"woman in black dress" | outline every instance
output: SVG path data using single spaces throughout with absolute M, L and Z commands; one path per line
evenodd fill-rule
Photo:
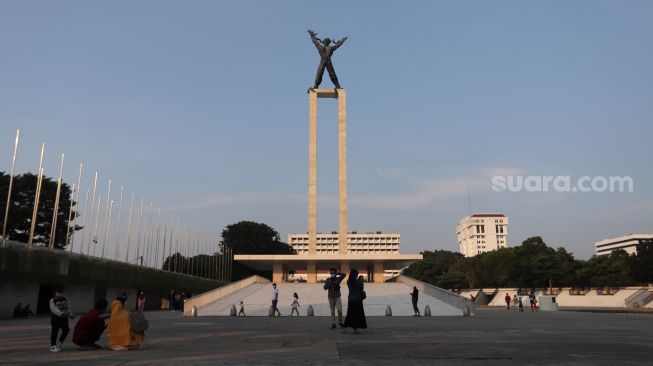
M 347 328 L 353 328 L 353 334 L 359 334 L 358 329 L 366 329 L 367 327 L 363 305 L 363 301 L 365 298 L 364 285 L 362 279 L 358 278 L 359 274 L 356 269 L 352 269 L 348 278 L 347 283 L 348 289 L 349 289 L 347 313 L 344 324 L 345 329 L 344 329 L 343 333 L 347 333 Z

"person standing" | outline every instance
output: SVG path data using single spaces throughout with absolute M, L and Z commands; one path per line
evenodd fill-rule
M 240 304 L 240 310 L 239 308 L 238 316 L 241 316 L 242 313 L 242 316 L 246 316 L 244 309 L 244 305 L 243 301 L 240 301 L 239 306 Z
M 518 299 L 518 307 L 520 312 L 523 312 L 524 310 L 523 305 L 523 301 L 522 296 L 519 296 Z
M 96 344 L 106 327 L 103 317 L 103 315 L 108 305 L 107 300 L 101 299 L 96 303 L 94 308 L 85 313 L 78 321 L 75 326 L 72 339 L 73 343 L 85 349 L 99 349 L 102 347 Z
M 518 310 L 518 299 L 516 294 L 513 296 L 512 303 L 513 310 Z
M 144 310 L 145 302 L 146 298 L 143 290 L 141 290 L 137 298 L 137 310 L 142 313 Z
M 64 289 L 63 285 L 58 285 L 55 289 L 53 298 L 50 299 L 49 304 L 51 312 L 51 343 L 50 352 L 60 352 L 62 349 L 62 344 L 70 330 L 69 325 L 69 319 L 74 319 L 74 315 L 70 310 L 70 305 L 67 298 L 63 295 Z M 61 334 L 57 340 L 57 337 L 61 329 Z
M 296 311 L 297 316 L 300 316 L 298 309 L 298 308 L 300 305 L 298 301 L 298 295 L 299 294 L 295 293 L 293 295 L 293 302 L 291 305 L 291 312 L 290 316 L 292 316 Z
M 272 316 L 281 316 L 281 314 L 277 307 L 278 301 L 279 291 L 278 291 L 276 283 L 271 284 L 273 288 L 272 297 Z
M 420 317 L 419 316 L 421 315 L 418 306 L 418 297 L 419 293 L 417 288 L 413 286 L 413 290 L 411 294 L 413 308 L 414 310 L 414 316 Z
M 507 292 L 504 298 L 505 303 L 506 301 L 507 307 L 508 312 L 510 309 L 511 298 Z
M 332 324 L 331 329 L 336 329 L 336 320 L 335 315 L 336 309 L 338 313 L 338 323 L 341 327 L 345 327 L 342 320 L 341 284 L 342 280 L 346 277 L 346 273 L 338 273 L 336 268 L 330 268 L 330 277 L 326 279 L 324 286 L 324 290 L 328 290 L 328 300 L 331 312 L 331 316 Z
M 347 283 L 348 289 L 349 289 L 347 314 L 345 318 L 343 333 L 347 334 L 347 328 L 353 328 L 353 334 L 359 334 L 358 329 L 366 329 L 367 327 L 364 311 L 363 301 L 366 297 L 364 289 L 364 284 L 362 278 L 358 278 L 358 271 L 355 269 L 351 269 Z

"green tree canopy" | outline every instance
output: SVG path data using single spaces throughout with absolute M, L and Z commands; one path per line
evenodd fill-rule
M 550 283 L 555 287 L 622 286 L 647 283 L 653 280 L 653 243 L 640 243 L 637 255 L 629 255 L 623 251 L 614 251 L 610 256 L 595 256 L 587 261 L 577 260 L 564 248 L 555 249 L 548 246 L 540 236 L 525 239 L 520 246 L 504 248 L 467 258 L 458 253 L 440 250 L 432 252 L 423 252 L 424 260 L 410 266 L 404 273 L 417 279 L 445 288 L 521 287 L 523 288 L 548 287 Z
M 222 239 L 220 243 L 221 247 L 231 248 L 235 254 L 295 254 L 294 249 L 289 245 L 281 241 L 279 233 L 275 230 L 266 224 L 249 221 L 242 221 L 228 226 L 221 232 Z
M 11 200 L 6 231 L 7 239 L 27 243 L 29 238 L 29 233 L 31 225 L 38 176 L 28 173 L 14 176 Z M 49 244 L 58 181 L 44 176 L 42 185 L 37 218 L 33 241 L 34 245 L 45 245 Z M 71 187 L 64 182 L 61 186 L 54 247 L 58 249 L 64 248 L 70 243 L 66 243 L 66 233 L 69 228 L 68 220 L 70 207 Z M 4 218 L 10 176 L 0 171 L 0 231 Z M 76 208 L 76 203 L 73 203 L 73 218 L 77 215 Z M 69 230 L 79 230 L 83 227 L 77 226 Z

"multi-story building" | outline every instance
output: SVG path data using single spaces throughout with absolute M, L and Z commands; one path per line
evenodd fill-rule
M 400 234 L 389 234 L 378 231 L 375 233 L 365 233 L 349 232 L 347 236 L 347 250 L 349 254 L 399 254 Z M 329 234 L 317 233 L 316 254 L 329 254 L 338 253 L 339 249 L 338 232 L 335 231 Z M 305 255 L 309 253 L 308 242 L 309 238 L 307 233 L 305 234 L 288 234 L 288 243 L 296 250 L 298 255 Z
M 596 255 L 609 255 L 613 250 L 620 249 L 624 249 L 627 253 L 632 254 L 637 252 L 636 246 L 642 243 L 647 243 L 645 242 L 653 243 L 653 234 L 628 234 L 623 236 L 609 239 L 605 239 L 597 242 L 595 244 Z
M 457 239 L 461 253 L 466 257 L 471 257 L 483 253 L 507 247 L 508 227 L 508 219 L 504 214 L 498 213 L 478 213 L 462 218 L 456 228 Z
M 347 239 L 347 250 L 349 255 L 386 255 L 399 254 L 400 238 L 400 234 L 389 234 L 378 231 L 374 233 L 366 233 L 348 232 Z M 336 230 L 328 234 L 317 233 L 316 250 L 316 255 L 331 255 L 339 253 L 339 235 Z M 288 242 L 296 251 L 298 255 L 309 255 L 309 240 L 308 233 L 303 234 L 288 234 Z M 386 279 L 399 275 L 400 269 L 384 269 L 383 277 Z M 317 279 L 321 281 L 327 278 L 329 271 L 325 269 L 317 271 Z M 301 269 L 293 272 L 292 278 L 297 279 L 301 279 L 305 278 L 305 272 Z

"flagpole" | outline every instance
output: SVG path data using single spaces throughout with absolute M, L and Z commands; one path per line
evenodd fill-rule
M 104 260 L 105 256 L 105 250 L 108 244 L 109 240 L 109 234 L 111 223 L 112 213 L 112 209 L 114 204 L 114 200 L 111 200 L 108 213 L 108 219 L 105 219 L 105 230 L 102 249 L 102 257 Z
M 119 210 L 118 217 L 117 230 L 115 244 L 116 248 L 115 250 L 114 261 L 118 261 L 119 248 L 119 244 L 121 229 L 121 218 L 123 206 L 123 200 L 124 186 L 121 186 L 120 191 L 120 197 Z
M 129 263 L 129 254 L 131 238 L 132 218 L 133 209 L 134 203 L 134 193 L 132 193 L 131 196 L 131 202 L 128 217 L 127 241 L 125 257 L 125 263 Z
M 15 142 L 13 151 L 12 160 L 12 164 L 9 182 L 7 198 L 3 223 L 2 236 L 2 247 L 6 246 L 7 241 L 6 234 L 6 230 L 8 219 L 9 212 L 10 208 L 11 197 L 13 185 L 13 180 L 15 172 L 15 166 L 16 162 L 20 131 L 18 128 L 16 132 Z
M 29 249 L 32 249 L 34 231 L 35 229 L 38 210 L 38 206 L 40 197 L 40 193 L 42 180 L 43 168 L 43 164 L 45 144 L 42 143 L 41 147 L 39 168 L 37 174 L 37 185 L 35 193 L 35 198 L 32 217 L 29 237 L 28 241 L 28 245 Z
M 141 200 L 140 211 L 138 216 L 137 225 L 137 240 L 136 261 L 136 265 L 138 265 L 139 256 L 141 239 L 141 223 L 143 212 L 144 201 L 144 197 L 142 195 Z
M 154 245 L 153 251 L 154 253 L 154 257 L 153 268 L 157 270 L 158 262 L 158 251 L 160 239 L 160 210 L 161 212 L 160 206 L 158 209 L 157 207 L 157 212 L 156 235 L 156 239 Z
M 84 243 L 84 235 L 86 231 L 86 224 L 88 213 L 88 202 L 90 191 L 90 189 L 87 189 L 85 200 L 84 218 L 83 227 L 84 232 L 81 241 L 80 255 L 84 255 L 84 249 L 83 251 Z M 73 236 L 73 243 L 74 241 L 74 234 Z M 71 246 L 71 253 L 73 252 Z
M 93 241 L 93 252 L 92 256 L 95 256 L 95 253 L 98 242 L 97 234 L 98 230 L 99 222 L 99 213 L 100 209 L 99 209 L 101 202 L 101 196 L 98 196 L 98 203 L 96 213 L 95 223 L 94 227 L 93 238 L 92 243 Z
M 113 202 L 111 199 L 111 187 L 112 181 L 110 178 L 108 182 L 107 199 L 104 218 L 105 223 L 104 224 L 105 230 L 102 243 L 102 257 L 104 260 L 105 251 L 106 245 L 107 247 L 108 234 L 110 223 L 110 206 Z
M 70 253 L 73 253 L 75 227 L 77 218 L 77 212 L 75 212 L 75 217 L 72 216 L 73 210 L 73 205 L 79 208 L 79 199 L 81 184 L 81 180 L 83 169 L 83 163 L 80 163 L 80 167 L 76 189 L 73 183 L 73 189 L 71 201 L 68 218 L 68 225 L 66 235 L 66 246 L 70 239 Z M 72 233 L 70 227 L 71 221 L 73 222 Z M 77 199 L 75 199 L 75 193 L 77 190 Z
M 86 255 L 89 255 L 90 251 L 90 245 L 93 233 L 93 228 L 94 222 L 93 218 L 95 215 L 95 204 L 97 188 L 98 171 L 96 170 L 94 177 L 94 180 L 92 192 L 92 201 L 90 217 L 91 219 L 89 230 L 89 236 L 86 242 Z M 82 251 L 84 247 L 84 240 L 86 236 L 86 226 L 84 229 L 82 240 Z
M 61 154 L 60 163 L 60 171 L 59 176 L 57 182 L 57 188 L 55 196 L 55 201 L 53 211 L 53 217 L 51 225 L 51 231 L 49 241 L 49 250 L 52 251 L 55 243 L 56 237 L 56 229 L 58 222 L 58 211 L 59 207 L 60 195 L 61 188 L 64 163 L 64 154 Z

